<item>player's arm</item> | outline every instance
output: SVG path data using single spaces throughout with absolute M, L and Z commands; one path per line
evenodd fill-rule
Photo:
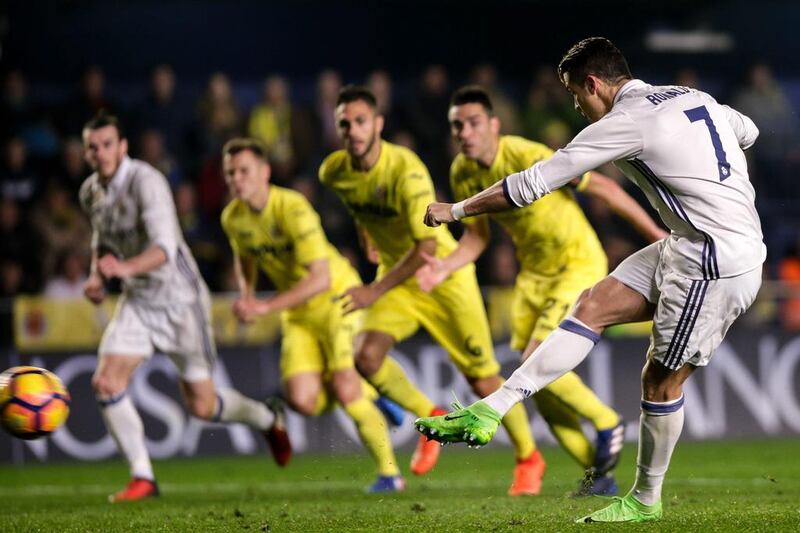
M 433 256 L 436 252 L 437 244 L 435 236 L 419 240 L 381 279 L 369 284 L 350 288 L 343 293 L 342 297 L 346 297 L 344 308 L 345 314 L 368 307 L 384 294 L 410 277 L 425 263 L 424 255 Z
M 722 108 L 730 125 L 735 133 L 738 142 L 742 150 L 750 148 L 755 142 L 759 134 L 759 130 L 751 119 L 747 116 L 724 104 Z
M 86 298 L 95 304 L 100 304 L 106 296 L 104 281 L 98 270 L 98 255 L 94 244 L 92 247 L 92 252 L 89 275 L 86 281 L 84 282 L 83 291 Z M 93 244 L 96 240 L 96 232 L 93 238 Z
M 489 244 L 490 236 L 490 230 L 488 221 L 484 216 L 473 220 L 464 226 L 464 231 L 456 249 L 446 257 L 440 258 L 426 254 L 422 256 L 427 263 L 415 273 L 422 290 L 429 292 L 455 272 L 464 266 L 477 260 Z
M 655 242 L 668 236 L 668 232 L 662 229 L 632 197 L 614 180 L 596 171 L 591 171 L 585 187 L 580 191 L 596 197 L 605 202 L 612 211 L 632 225 L 637 232 L 650 242 Z
M 584 173 L 614 160 L 633 157 L 642 150 L 643 140 L 637 124 L 624 112 L 613 112 L 602 119 L 590 125 L 582 131 L 566 146 L 547 159 L 536 163 L 528 169 L 512 174 L 483 191 L 457 204 L 431 203 L 425 215 L 425 223 L 432 226 L 457 220 L 465 217 L 506 210 L 529 205 L 546 194 L 563 186 Z
M 289 289 L 278 293 L 271 297 L 263 299 L 258 299 L 253 296 L 253 284 L 248 286 L 245 294 L 240 290 L 241 298 L 234 303 L 233 310 L 237 317 L 244 322 L 250 322 L 258 316 L 276 312 L 295 307 L 304 303 L 316 295 L 329 289 L 331 281 L 328 259 L 321 259 L 307 265 L 308 274 Z
M 107 278 L 117 277 L 124 278 L 135 276 L 155 270 L 168 261 L 167 253 L 163 247 L 159 245 L 154 245 L 149 247 L 142 253 L 125 260 L 120 260 L 112 254 L 107 254 L 101 257 L 97 261 L 97 267 L 99 272 Z
M 356 228 L 360 246 L 365 254 L 369 262 L 373 264 L 378 264 L 380 258 L 379 253 L 368 233 L 361 225 L 356 222 Z

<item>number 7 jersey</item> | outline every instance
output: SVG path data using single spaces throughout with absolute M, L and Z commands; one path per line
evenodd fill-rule
M 640 80 L 631 80 L 620 89 L 608 114 L 579 133 L 575 139 L 551 158 L 506 179 L 504 186 L 509 198 L 517 205 L 526 205 L 584 172 L 613 161 L 645 194 L 671 232 L 662 253 L 662 259 L 668 261 L 681 274 L 692 279 L 715 279 L 734 276 L 750 271 L 763 263 L 766 253 L 759 218 L 754 205 L 755 192 L 749 180 L 744 151 L 756 141 L 758 130 L 750 119 L 727 106 L 718 104 L 709 94 L 690 88 L 677 86 L 652 86 Z

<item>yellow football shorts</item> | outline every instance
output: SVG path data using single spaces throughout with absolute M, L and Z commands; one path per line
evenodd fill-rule
M 416 279 L 412 278 L 390 290 L 368 308 L 361 329 L 363 331 L 377 331 L 389 334 L 398 342 L 411 336 L 422 326 L 448 353 L 451 360 L 465 377 L 479 379 L 499 374 L 500 367 L 495 358 L 485 307 L 476 279 L 473 265 L 468 265 L 455 273 L 430 293 L 425 293 L 418 287 Z
M 512 302 L 511 316 L 512 324 L 512 335 L 510 346 L 513 350 L 523 351 L 532 339 L 542 341 L 555 329 L 571 310 L 583 290 L 588 289 L 605 277 L 607 270 L 604 263 L 602 266 L 586 268 L 580 270 L 570 271 L 554 276 L 544 276 L 523 270 L 517 277 Z

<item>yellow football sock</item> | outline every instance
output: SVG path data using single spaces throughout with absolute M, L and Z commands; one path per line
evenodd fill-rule
M 419 417 L 428 416 L 436 405 L 410 381 L 400 365 L 393 359 L 387 356 L 377 372 L 366 378 L 380 394 L 392 400 L 403 408 Z
M 563 376 L 555 381 L 542 390 L 548 390 L 564 404 L 579 416 L 588 420 L 598 430 L 603 430 L 615 427 L 621 421 L 618 413 L 601 401 L 589 387 L 585 385 L 579 376 L 573 372 L 568 372 Z
M 372 401 L 362 396 L 361 398 L 347 404 L 343 407 L 355 424 L 362 442 L 376 461 L 379 475 L 388 476 L 395 476 L 400 474 L 384 417 Z
M 535 451 L 536 447 L 531 431 L 527 411 L 522 403 L 518 403 L 508 411 L 502 421 L 514 446 L 516 458 L 520 460 L 526 459 Z
M 533 397 L 539 412 L 549 426 L 554 436 L 560 444 L 583 469 L 589 468 L 593 463 L 595 451 L 593 445 L 585 435 L 581 426 L 580 419 L 574 411 L 560 401 L 552 392 L 546 388 L 536 393 Z
M 361 379 L 361 385 L 362 395 L 368 399 L 373 402 L 379 398 L 379 394 L 371 384 L 362 378 Z

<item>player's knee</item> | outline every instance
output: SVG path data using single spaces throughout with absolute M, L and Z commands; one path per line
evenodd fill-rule
M 92 378 L 92 386 L 96 397 L 103 399 L 115 397 L 125 391 L 127 384 L 124 380 L 119 379 L 109 375 L 99 375 Z
M 572 314 L 579 320 L 587 324 L 595 322 L 597 318 L 603 310 L 603 305 L 595 295 L 594 296 L 589 288 L 583 291 L 579 297 Z
M 312 416 L 316 415 L 317 407 L 317 397 L 309 394 L 295 393 L 288 396 L 288 401 L 292 409 L 305 416 Z
M 384 354 L 368 346 L 364 346 L 359 349 L 355 355 L 355 361 L 356 367 L 360 374 L 364 376 L 370 376 L 376 373 L 380 368 L 383 361 Z
M 211 420 L 215 417 L 217 410 L 216 397 L 211 398 L 193 398 L 187 402 L 187 408 L 192 416 L 205 420 Z

